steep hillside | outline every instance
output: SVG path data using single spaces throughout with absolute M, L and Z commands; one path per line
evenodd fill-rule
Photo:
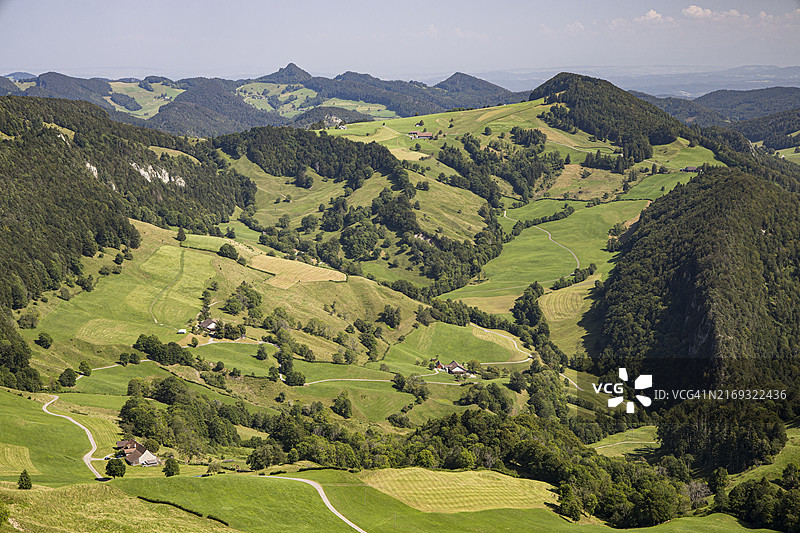
M 101 247 L 137 247 L 139 240 L 138 232 L 128 223 L 127 216 L 162 225 L 174 224 L 205 233 L 229 216 L 236 205 L 244 206 L 253 201 L 254 187 L 248 179 L 230 172 L 218 173 L 216 165 L 199 153 L 203 165 L 183 157 L 158 157 L 148 146 L 175 147 L 190 155 L 195 149 L 183 140 L 152 130 L 132 127 L 111 121 L 103 110 L 83 102 L 7 96 L 0 98 L 0 130 L 10 139 L 0 142 L 0 176 L 4 193 L 0 198 L 0 211 L 6 231 L 0 234 L 0 259 L 3 281 L 0 285 L 0 305 L 15 308 L 24 307 L 30 298 L 38 298 L 45 289 L 57 289 L 63 280 L 83 279 L 78 259 L 81 255 L 92 256 Z
M 800 107 L 800 87 L 771 87 L 773 88 L 758 89 L 746 91 L 726 90 L 713 91 L 694 100 L 698 104 L 718 112 L 734 121 L 742 121 Z
M 603 372 L 622 366 L 636 366 L 658 358 L 669 368 L 693 366 L 698 373 L 681 372 L 672 376 L 685 384 L 766 388 L 791 385 L 797 378 L 797 345 L 800 284 L 795 273 L 800 266 L 800 251 L 796 237 L 800 232 L 800 199 L 755 176 L 721 169 L 706 173 L 655 202 L 643 214 L 610 278 L 601 307 L 605 319 L 601 345 L 603 356 L 596 362 Z

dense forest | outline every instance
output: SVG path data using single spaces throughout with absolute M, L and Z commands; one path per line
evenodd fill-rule
M 686 124 L 697 125 L 703 127 L 728 123 L 726 116 L 721 113 L 705 107 L 695 101 L 682 98 L 671 97 L 661 98 L 644 93 L 635 91 L 630 91 L 634 96 L 651 104 L 666 112 L 668 114 Z
M 0 234 L 0 305 L 16 309 L 26 306 L 30 298 L 39 298 L 44 290 L 57 290 L 63 281 L 79 279 L 82 275 L 80 255 L 93 256 L 101 247 L 138 247 L 139 236 L 127 217 L 158 225 L 179 225 L 190 231 L 205 233 L 221 222 L 226 221 L 236 205 L 245 206 L 253 202 L 256 188 L 249 179 L 232 172 L 219 173 L 215 162 L 183 140 L 154 130 L 137 128 L 111 121 L 105 112 L 85 102 L 8 96 L 0 98 L 0 131 L 12 138 L 0 142 L 0 177 L 4 194 L 0 196 L 0 215 L 5 231 Z M 202 162 L 198 164 L 185 157 L 159 157 L 147 148 L 154 145 L 177 149 L 196 156 Z
M 775 150 L 800 146 L 800 135 L 796 134 L 800 131 L 800 108 L 788 110 L 732 124 L 730 127 L 740 132 L 753 142 L 762 141 L 764 146 Z
M 702 106 L 720 113 L 733 121 L 742 121 L 800 107 L 800 87 L 771 87 L 771 88 L 748 90 L 743 91 L 735 90 L 720 90 L 709 93 L 695 99 L 694 102 Z
M 797 318 L 800 299 L 800 281 L 796 275 L 800 264 L 800 246 L 796 240 L 800 230 L 800 200 L 762 179 L 735 170 L 715 169 L 706 172 L 657 201 L 644 212 L 607 283 L 600 307 L 605 319 L 597 368 L 603 373 L 619 366 L 633 366 L 646 360 L 661 359 L 669 364 L 694 365 L 698 372 L 681 372 L 681 379 L 694 380 L 694 385 L 770 388 L 788 388 L 798 380 L 797 351 L 800 329 Z

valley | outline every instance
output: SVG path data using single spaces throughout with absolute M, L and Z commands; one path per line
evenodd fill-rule
M 664 405 L 632 414 L 610 409 L 591 384 L 615 379 L 618 365 L 646 371 L 649 358 L 685 356 L 704 341 L 710 323 L 729 340 L 701 348 L 723 367 L 744 372 L 694 375 L 741 387 L 757 374 L 775 387 L 789 387 L 793 377 L 796 204 L 793 191 L 800 177 L 789 147 L 774 156 L 729 133 L 693 129 L 602 80 L 562 74 L 524 96 L 481 85 L 459 109 L 445 110 L 468 79 L 458 74 L 434 87 L 408 84 L 401 91 L 426 112 L 414 116 L 394 97 L 357 99 L 363 84 L 389 93 L 389 83 L 348 72 L 334 79 L 314 78 L 292 64 L 274 74 L 240 83 L 157 79 L 112 82 L 103 108 L 150 121 L 174 103 L 199 105 L 211 90 L 241 98 L 222 129 L 185 130 L 184 138 L 111 120 L 106 112 L 89 104 L 14 95 L 0 97 L 0 170 L 10 189 L 2 204 L 4 238 L 0 368 L 0 481 L 0 499 L 23 530 L 57 531 L 56 507 L 76 531 L 180 531 L 478 531 L 519 529 L 565 531 L 743 531 L 761 525 L 790 531 L 791 523 L 742 514 L 756 496 L 739 488 L 765 482 L 777 505 L 790 509 L 796 492 L 784 469 L 796 462 L 795 393 L 785 402 L 752 408 L 754 444 L 732 456 L 695 445 L 702 429 L 670 432 L 697 405 Z M 106 471 L 118 440 L 135 439 L 160 458 L 177 460 L 180 474 L 130 464 L 120 477 Z M 375 120 L 328 124 L 324 117 L 305 128 L 280 126 L 312 109 L 331 107 L 371 116 Z M 728 440 L 751 443 L 745 423 L 733 414 L 718 423 Z M 49 410 L 85 426 L 98 446 L 91 463 L 106 479 L 100 484 L 81 459 L 92 447 L 81 427 L 41 409 L 50 400 Z M 785 362 L 761 368 L 748 357 L 761 347 L 785 355 Z M 707 481 L 726 464 L 731 483 L 711 494 Z M 598 101 L 630 108 L 630 118 L 597 110 Z M 85 205 L 54 230 L 47 216 Z M 14 488 L 23 469 L 34 485 L 29 492 Z M 763 313 L 741 303 L 756 294 L 765 301 Z M 679 315 L 695 337 L 678 341 Z M 54 169 L 64 172 L 62 187 L 52 187 Z M 500 94 L 504 105 L 481 104 Z M 596 98 L 569 100 L 582 90 Z M 745 356 L 728 360 L 733 345 Z

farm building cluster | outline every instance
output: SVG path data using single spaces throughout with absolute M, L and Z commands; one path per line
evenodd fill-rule
M 450 374 L 457 375 L 468 375 L 469 371 L 465 367 L 453 360 L 448 364 L 443 364 L 438 360 L 436 360 L 434 366 L 437 371 L 445 371 Z
M 123 457 L 128 464 L 132 466 L 155 466 L 160 463 L 159 459 L 143 445 L 135 440 L 131 439 L 129 440 L 117 441 L 115 447 L 118 451 L 118 457 Z

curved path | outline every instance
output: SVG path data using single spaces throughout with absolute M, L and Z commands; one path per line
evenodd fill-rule
M 537 225 L 531 227 L 533 227 L 538 229 L 546 233 L 550 241 L 562 248 L 566 250 L 572 255 L 576 262 L 578 270 L 580 268 L 580 262 L 576 254 L 570 249 L 562 244 L 558 242 L 553 239 L 551 233 Z M 507 210 L 504 210 L 503 217 L 509 220 L 517 222 L 518 221 L 507 216 Z
M 299 478 L 275 476 L 270 476 L 265 479 L 285 479 L 304 483 L 309 485 L 316 489 L 327 508 L 334 514 L 352 528 L 360 533 L 368 533 L 359 527 L 348 519 L 331 504 L 321 485 L 315 481 Z
M 83 456 L 83 460 L 86 465 L 95 476 L 98 479 L 103 479 L 99 472 L 95 469 L 91 463 L 93 454 L 97 449 L 96 443 L 90 430 L 69 416 L 54 413 L 48 410 L 48 407 L 57 400 L 60 398 L 56 395 L 52 395 L 52 399 L 48 402 L 44 404 L 42 408 L 45 413 L 58 417 L 66 419 L 78 426 L 85 431 L 91 445 L 91 450 Z
M 533 358 L 532 356 L 518 347 L 516 340 L 506 335 L 501 334 L 481 327 L 475 324 L 471 323 L 472 326 L 482 330 L 486 332 L 494 334 L 507 339 L 511 340 L 517 350 L 518 351 L 527 355 L 528 355 L 528 359 L 522 361 L 510 362 L 508 363 L 517 363 L 526 362 Z M 575 386 L 578 390 L 583 391 L 584 389 L 580 387 L 577 383 L 562 373 L 559 373 L 559 377 L 560 376 L 566 379 Z M 502 364 L 500 363 L 480 363 L 483 364 Z

